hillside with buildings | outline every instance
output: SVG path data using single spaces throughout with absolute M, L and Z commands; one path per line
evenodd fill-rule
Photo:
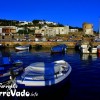
M 93 28 L 93 24 L 87 23 L 82 23 L 82 28 L 78 27 L 76 27 L 65 25 L 58 23 L 48 21 L 44 20 L 38 20 L 28 21 L 24 21 L 10 20 L 0 19 L 0 37 L 2 40 L 3 41 L 8 41 L 10 38 L 10 42 L 13 38 L 14 41 L 18 40 L 16 41 L 27 41 L 25 40 L 32 41 L 76 41 L 84 39 L 92 39 L 87 37 L 91 36 L 94 36 L 95 34 Z M 27 34 L 27 38 L 26 36 Z
M 43 34 L 43 31 L 48 31 L 51 33 L 51 35 L 53 31 L 53 33 L 56 33 L 54 31 L 56 31 L 57 34 L 61 34 L 59 33 L 63 34 L 65 33 L 68 34 L 68 32 L 76 32 L 83 31 L 83 28 L 70 26 L 66 25 L 66 26 L 62 24 L 48 21 L 42 20 L 38 20 L 28 21 L 24 21 L 12 20 L 0 19 L 0 28 L 7 28 L 9 28 L 7 27 L 12 28 L 11 33 L 14 33 L 19 32 L 19 29 L 21 34 L 21 30 L 28 30 L 26 31 L 32 32 L 33 29 L 33 33 L 35 29 L 37 34 L 37 31 L 43 30 L 42 31 Z M 7 31 L 0 31 L 0 33 L 3 32 L 7 33 Z M 87 26 L 86 30 L 88 28 L 88 24 Z M 51 32 L 50 32 L 51 30 L 52 29 L 52 32 Z M 61 32 L 62 29 L 63 32 Z M 86 32 L 85 28 L 84 29 Z M 23 32 L 26 33 L 25 31 Z M 90 28 L 92 28 L 91 26 Z M 2 29 L 4 30 L 6 29 Z M 59 32 L 58 31 L 59 29 Z M 48 32 L 47 33 L 48 35 Z

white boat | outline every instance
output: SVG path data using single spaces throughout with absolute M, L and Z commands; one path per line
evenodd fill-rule
M 83 53 L 87 53 L 85 54 L 92 53 L 94 54 L 97 53 L 97 47 L 93 46 L 92 45 L 92 44 L 87 41 L 82 41 L 79 48 L 82 54 Z
M 82 53 L 97 53 L 97 47 L 91 47 L 90 45 L 84 44 L 85 45 L 81 45 L 80 50 Z
M 46 86 L 48 86 L 55 85 L 62 82 L 63 81 L 68 77 L 71 72 L 72 68 L 71 67 L 66 61 L 62 60 L 60 60 L 50 63 L 38 62 L 30 64 L 29 66 L 25 68 L 25 70 L 21 76 L 16 77 L 16 84 L 19 86 L 24 87 L 22 86 L 27 87 L 36 87 L 40 86 L 38 87 L 43 86 L 41 87 Z
M 18 46 L 14 48 L 17 50 L 29 50 L 29 46 Z

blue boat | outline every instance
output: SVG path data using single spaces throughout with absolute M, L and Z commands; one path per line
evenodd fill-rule
M 15 76 L 19 74 L 23 71 L 23 62 L 19 60 L 18 60 L 11 62 L 10 57 L 3 57 L 2 60 L 3 58 L 3 63 L 4 64 L 0 65 L 0 83 L 3 83 L 9 80 L 12 73 L 13 70 L 14 77 Z
M 19 88 L 23 88 L 21 87 L 25 88 L 34 87 L 34 88 L 41 87 L 50 86 L 50 87 L 58 84 L 63 82 L 63 81 L 67 79 L 70 74 L 72 69 L 70 65 L 68 64 L 69 63 L 63 60 L 59 60 L 51 63 L 37 62 L 31 64 L 27 67 L 26 67 L 24 71 L 21 75 L 20 77 L 20 75 L 16 77 L 16 83 Z
M 67 46 L 65 44 L 61 44 L 59 45 L 53 46 L 51 49 L 51 54 L 58 53 L 65 53 L 67 49 Z

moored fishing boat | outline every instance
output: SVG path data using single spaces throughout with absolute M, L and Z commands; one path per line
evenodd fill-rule
M 29 50 L 29 47 L 27 46 L 18 46 L 14 48 L 17 50 Z
M 67 49 L 67 46 L 64 44 L 58 44 L 60 45 L 53 46 L 51 49 L 51 54 L 58 53 L 65 53 Z
M 80 48 L 81 53 L 85 54 L 86 52 L 86 54 L 90 53 L 94 53 L 93 54 L 97 53 L 97 47 L 92 46 L 89 42 L 85 41 L 83 41 L 80 45 L 79 50 Z
M 15 49 L 19 51 L 26 50 L 27 50 L 31 49 L 31 45 L 24 45 L 20 46 L 16 46 Z
M 22 87 L 26 88 L 24 87 L 43 87 L 52 86 L 62 83 L 62 81 L 64 81 L 70 74 L 72 69 L 71 67 L 66 61 L 62 60 L 60 60 L 50 63 L 38 62 L 30 64 L 28 67 L 26 67 L 22 75 L 17 77 L 16 78 L 16 83 L 18 86 L 18 87 L 22 88 Z
M 97 47 L 92 47 L 88 45 L 81 45 L 80 51 L 83 53 L 97 53 Z

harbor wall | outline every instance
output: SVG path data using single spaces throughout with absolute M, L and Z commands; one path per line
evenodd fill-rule
M 50 47 L 60 44 L 65 44 L 70 48 L 74 48 L 76 44 L 76 42 L 0 42 L 1 43 L 6 46 L 9 47 L 14 47 L 16 45 L 25 45 L 29 44 L 33 47 L 38 44 L 38 45 L 42 45 L 42 47 Z M 92 45 L 95 46 L 100 45 L 100 42 L 92 42 Z

